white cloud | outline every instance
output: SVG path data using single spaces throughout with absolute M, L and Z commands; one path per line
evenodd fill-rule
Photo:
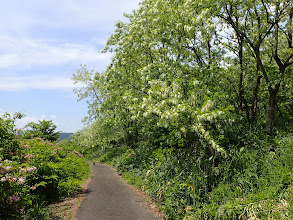
M 25 129 L 25 128 L 28 124 L 32 122 L 36 123 L 40 123 L 38 122 L 44 120 L 48 121 L 52 121 L 54 125 L 58 126 L 57 127 L 57 131 L 68 132 L 73 132 L 79 129 L 81 129 L 81 126 L 74 128 L 69 124 L 61 124 L 60 121 L 57 120 L 57 116 L 55 115 L 50 115 L 49 117 L 45 115 L 37 116 L 31 116 L 33 115 L 26 116 L 26 114 L 23 118 L 15 120 L 15 128 L 20 129 Z M 6 112 L 0 108 L 0 117 Z M 15 115 L 12 113 L 8 113 L 12 116 Z
M 54 74 L 53 68 L 61 67 L 62 68 L 67 67 L 66 71 L 75 72 L 80 64 L 86 64 L 90 69 L 94 69 L 100 71 L 104 71 L 111 60 L 111 53 L 103 54 L 99 53 L 105 44 L 107 38 L 114 29 L 114 22 L 124 17 L 122 12 L 130 12 L 137 7 L 140 0 L 109 0 L 105 1 L 87 0 L 82 1 L 72 0 L 64 0 L 60 1 L 56 0 L 47 1 L 31 0 L 24 1 L 13 0 L 3 2 L 0 9 L 1 16 L 5 17 L 5 21 L 0 22 L 0 51 L 0 75 L 6 72 L 20 73 L 26 71 L 28 76 L 32 72 L 40 72 L 44 74 Z M 13 82 L 9 79 L 7 86 L 5 82 L 0 82 L 2 87 L 0 90 L 6 90 L 13 87 L 25 89 L 29 83 L 25 79 L 25 83 L 15 80 Z M 59 85 L 56 81 L 53 85 Z M 40 85 L 40 87 L 46 87 L 46 85 Z
M 87 0 L 80 1 L 76 0 L 53 0 L 49 1 L 29 0 L 25 1 L 12 0 L 2 2 L 0 9 L 0 13 L 5 20 L 0 21 L 0 33 L 6 33 L 0 37 L 0 68 L 30 68 L 34 65 L 42 66 L 47 65 L 65 64 L 71 62 L 75 62 L 81 64 L 98 63 L 99 68 L 103 64 L 104 68 L 110 60 L 110 54 L 98 54 L 104 45 L 106 39 L 109 35 L 115 29 L 114 24 L 117 20 L 123 20 L 123 12 L 129 12 L 138 7 L 140 0 L 109 0 L 105 1 Z
M 33 66 L 47 66 L 63 64 L 70 63 L 86 63 L 84 64 L 93 63 L 110 63 L 111 54 L 108 53 L 104 54 L 99 53 L 97 49 L 93 45 L 85 44 L 80 44 L 58 43 L 49 41 L 29 39 L 21 39 L 12 37 L 4 36 L 0 36 L 0 68 L 30 68 Z
M 38 123 L 38 121 L 45 120 L 46 116 L 44 115 L 40 116 L 42 117 L 26 116 L 21 119 L 16 120 L 15 122 L 16 128 L 18 128 L 23 129 L 27 124 L 31 122 Z
M 70 78 L 61 76 L 36 75 L 32 75 L 28 76 L 13 76 L 11 77 L 7 76 L 1 77 L 0 75 L 0 91 L 19 91 L 31 89 L 71 89 L 79 86 L 75 84 L 74 84 L 72 80 Z
M 56 119 L 56 117 L 57 116 L 53 115 L 53 119 L 51 115 L 48 119 L 48 117 L 44 115 L 40 116 L 42 117 L 28 116 L 26 116 L 22 118 L 15 121 L 15 124 L 16 128 L 22 129 L 26 128 L 24 127 L 31 122 L 38 123 L 43 120 L 50 121 Z M 60 123 L 58 122 L 53 122 L 55 126 L 60 126 Z
M 96 25 L 102 25 L 106 28 L 109 28 L 109 22 L 115 21 L 120 18 L 123 12 L 129 13 L 135 8 L 137 8 L 138 4 L 141 0 L 106 0 L 108 1 L 86 0 L 81 1 L 79 0 L 52 0 L 48 1 L 30 0 L 23 1 L 15 0 L 8 1 L 2 2 L 0 10 L 2 17 L 5 17 L 5 22 L 1 22 L 0 28 L 8 30 L 15 33 L 18 29 L 22 33 L 32 26 L 41 24 L 48 28 L 52 27 L 67 28 L 81 28 Z

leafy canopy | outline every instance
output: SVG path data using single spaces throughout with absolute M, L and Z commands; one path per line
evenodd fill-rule
M 60 136 L 59 131 L 58 132 L 56 131 L 57 127 L 52 121 L 48 121 L 44 120 L 40 121 L 37 123 L 32 122 L 27 125 L 25 134 L 27 137 L 31 136 L 35 137 L 39 137 L 45 140 L 53 141 L 57 141 L 58 140 Z

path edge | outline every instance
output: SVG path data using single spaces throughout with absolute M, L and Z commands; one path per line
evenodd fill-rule
M 119 177 L 121 180 L 123 182 L 138 196 L 143 199 L 147 207 L 149 212 L 153 214 L 155 216 L 155 220 L 164 220 L 166 219 L 164 213 L 161 212 L 158 206 L 152 200 L 148 194 L 135 186 L 128 183 L 123 177 L 123 175 L 119 174 L 116 169 L 112 166 L 108 164 L 103 163 L 94 161 L 90 161 L 89 164 L 94 166 L 96 164 L 102 164 L 107 166 L 112 169 L 117 177 Z M 78 198 L 78 200 L 74 206 L 71 211 L 72 213 L 72 220 L 78 220 L 76 217 L 77 212 L 81 204 L 81 203 L 85 197 L 85 193 L 81 193 L 81 194 Z M 83 191 L 86 191 L 90 182 L 91 182 L 92 176 L 92 170 L 91 168 L 91 173 L 89 177 L 82 186 Z

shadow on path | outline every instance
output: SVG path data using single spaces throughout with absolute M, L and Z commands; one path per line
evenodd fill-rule
M 92 174 L 91 182 L 89 183 L 88 188 L 85 192 L 85 197 L 82 202 L 77 212 L 76 217 L 79 220 L 151 220 L 155 219 L 154 215 L 149 212 L 145 201 L 137 195 L 135 193 L 127 184 L 123 182 L 120 176 L 116 173 L 114 169 L 106 165 L 99 163 L 95 163 L 95 165 L 91 164 Z

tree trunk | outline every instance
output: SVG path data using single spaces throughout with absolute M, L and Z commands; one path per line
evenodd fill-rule
M 251 108 L 251 115 L 250 122 L 252 125 L 255 120 L 257 113 L 257 99 L 258 91 L 261 81 L 262 76 L 260 74 L 257 78 L 257 80 L 256 84 L 254 88 L 252 101 Z M 258 66 L 257 69 L 259 69 Z
M 277 101 L 277 95 L 279 90 L 280 84 L 279 82 L 275 87 L 276 88 L 271 88 L 270 86 L 269 91 L 270 95 L 269 102 L 268 114 L 267 127 L 268 131 L 271 135 L 273 127 L 274 126 L 275 112 Z
M 243 102 L 244 96 L 243 79 L 243 70 L 244 72 L 243 63 L 243 39 L 242 37 L 238 37 L 239 51 L 239 55 L 238 53 L 239 58 L 240 70 L 239 83 L 238 87 L 239 91 L 239 98 L 238 102 L 239 109 L 239 113 L 242 114 L 243 110 Z

